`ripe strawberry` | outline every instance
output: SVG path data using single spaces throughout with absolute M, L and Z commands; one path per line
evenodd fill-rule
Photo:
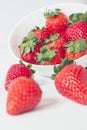
M 54 79 L 55 85 L 58 92 L 62 95 L 78 103 L 82 104 L 87 105 L 87 70 L 83 67 L 80 65 L 73 64 L 73 63 L 72 59 L 71 61 L 67 59 L 64 59 L 63 64 L 60 65 L 59 68 L 56 66 L 55 67 L 55 72 L 57 73 Z M 67 63 L 67 62 L 69 62 L 68 66 Z M 62 65 L 65 64 L 65 66 Z M 60 68 L 60 72 L 59 70 Z
M 8 70 L 6 75 L 5 82 L 5 89 L 8 90 L 11 83 L 15 78 L 22 76 L 28 77 L 28 78 L 32 77 L 33 73 L 31 68 L 28 66 L 23 65 L 25 64 L 13 64 Z
M 60 36 L 59 34 L 55 34 L 53 35 L 51 34 L 49 39 L 45 39 L 45 44 L 49 44 L 47 45 L 52 49 L 57 50 L 62 46 L 63 48 L 63 45 L 67 42 L 64 36 Z
M 36 64 L 35 57 L 36 57 L 36 53 L 39 51 L 41 46 L 43 45 L 38 38 L 35 37 L 37 36 L 35 36 L 33 31 L 30 31 L 26 37 L 25 36 L 22 42 L 19 46 L 20 54 L 21 59 L 29 63 L 31 63 Z
M 44 15 L 46 19 L 46 23 L 44 24 L 46 24 L 46 28 L 48 28 L 51 32 L 52 34 L 56 33 L 60 33 L 61 34 L 66 30 L 67 24 L 69 21 L 66 15 L 62 12 L 61 11 L 60 9 L 55 9 L 55 11 L 49 10 L 45 13 L 44 14 Z
M 46 45 L 45 44 L 42 48 L 41 46 L 40 53 L 37 53 L 36 60 L 38 64 L 44 64 L 47 60 L 47 62 L 52 60 L 56 55 L 56 51 L 51 49 Z
M 52 49 L 47 45 L 45 45 L 40 49 L 40 53 L 37 53 L 37 55 L 36 59 L 38 64 L 47 65 L 52 65 L 61 63 L 62 58 L 64 58 L 64 52 L 63 54 L 64 49 L 65 48 L 61 46 L 57 49 L 59 50 Z
M 73 59 L 74 60 L 81 57 L 82 56 L 86 54 L 87 54 L 87 43 L 85 39 L 80 39 L 75 41 L 69 42 L 66 44 L 64 45 L 68 48 L 66 48 L 66 52 L 65 57 L 67 57 L 69 59 Z
M 81 38 L 85 38 L 87 41 L 87 22 L 81 21 L 77 22 L 74 23 L 69 25 L 66 30 L 65 32 L 65 36 L 68 41 L 73 41 Z
M 34 109 L 39 103 L 41 99 L 42 95 L 42 91 L 39 86 L 38 83 L 30 78 L 22 77 L 18 77 L 20 78 L 16 78 L 10 85 L 10 87 L 8 93 L 6 108 L 7 113 L 13 115 L 17 115 L 22 113 L 27 112 Z
M 44 40 L 45 38 L 49 38 L 50 34 L 50 32 L 47 28 L 43 28 L 41 29 L 37 27 L 36 27 L 34 31 L 33 31 L 35 36 L 42 42 L 44 42 Z
M 52 50 L 55 50 L 56 51 L 56 55 L 49 61 L 45 61 L 44 63 L 45 65 L 49 65 L 60 64 L 62 59 L 65 57 L 65 47 L 63 46 L 66 42 L 66 39 L 62 36 L 58 35 L 60 34 L 55 34 L 53 35 L 51 34 L 49 39 L 45 39 L 45 44 L 47 44 L 48 48 Z
M 25 54 L 20 54 L 21 59 L 26 62 L 29 63 L 36 64 L 35 57 L 36 57 L 36 53 L 31 51 Z
M 42 46 L 43 48 L 44 43 L 42 42 L 40 43 L 34 47 L 35 53 L 39 53 L 41 48 Z

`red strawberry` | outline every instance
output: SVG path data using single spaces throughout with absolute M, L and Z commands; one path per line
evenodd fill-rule
M 20 54 L 21 59 L 26 62 L 34 64 L 36 64 L 35 57 L 36 57 L 36 53 L 31 51 L 28 53 L 24 54 Z
M 72 63 L 72 59 L 71 61 L 67 59 L 65 60 L 64 60 L 62 65 L 60 65 L 58 69 L 57 65 L 55 68 L 55 72 L 57 73 L 54 79 L 55 85 L 58 92 L 62 95 L 78 103 L 82 104 L 87 105 L 87 70 L 83 67 L 81 65 L 77 65 Z M 65 64 L 65 66 L 63 69 L 63 64 Z M 69 62 L 68 66 L 67 63 L 67 62 Z M 58 70 L 61 69 L 60 71 Z
M 44 42 L 45 37 L 46 38 L 49 38 L 50 34 L 50 31 L 46 28 L 41 28 L 43 29 L 38 28 L 33 31 L 35 36 L 42 42 Z
M 39 39 L 35 37 L 34 33 L 31 31 L 26 35 L 28 36 L 24 37 L 22 42 L 19 46 L 20 55 L 21 59 L 27 62 L 35 64 L 36 63 L 35 60 L 36 53 L 35 50 L 35 46 L 37 46 L 40 42 L 40 40 Z
M 73 41 L 81 38 L 85 38 L 87 41 L 87 22 L 81 21 L 77 22 L 74 23 L 69 25 L 66 30 L 65 32 L 65 36 L 68 41 Z
M 60 9 L 55 9 L 55 11 L 49 10 L 45 13 L 44 14 L 44 15 L 46 19 L 46 28 L 48 28 L 51 32 L 52 34 L 56 33 L 60 33 L 60 34 L 64 32 L 65 31 L 67 26 L 66 25 L 69 21 L 66 15 L 62 12 L 61 11 Z
M 55 50 L 56 51 L 56 55 L 54 56 L 52 60 L 48 61 L 44 61 L 46 62 L 43 64 L 47 65 L 60 64 L 62 59 L 65 57 L 65 47 L 63 46 L 66 42 L 66 39 L 62 36 L 58 35 L 60 34 L 55 34 L 53 35 L 51 34 L 49 39 L 45 39 L 45 44 L 48 44 L 46 45 L 50 48 L 48 49 Z
M 49 39 L 45 39 L 46 45 L 48 41 L 48 46 L 52 49 L 58 50 L 58 49 L 66 43 L 66 40 L 64 36 L 60 36 L 59 34 L 55 34 L 53 35 L 51 34 Z
M 82 56 L 86 54 L 87 54 L 87 43 L 85 39 L 80 39 L 75 41 L 69 42 L 66 44 L 64 45 L 68 48 L 66 48 L 66 52 L 65 57 L 67 57 L 69 59 L 73 59 L 74 60 L 81 57 Z
M 42 91 L 39 86 L 37 82 L 31 79 L 29 79 L 25 77 L 18 77 L 20 78 L 16 78 L 10 85 L 10 87 L 8 93 L 6 108 L 7 113 L 13 115 L 17 115 L 22 113 L 27 112 L 34 109 L 39 103 L 41 99 L 42 95 Z
M 35 30 L 33 30 L 28 33 L 27 37 L 24 37 L 23 41 L 19 46 L 20 53 L 20 57 L 23 61 L 34 64 L 37 64 L 35 58 L 36 60 L 36 53 L 41 51 L 40 50 L 40 48 L 45 44 L 42 42 L 45 38 L 45 36 L 48 36 L 48 32 L 44 29 L 43 30 L 39 29 Z
M 24 76 L 30 78 L 28 77 L 32 77 L 32 73 L 33 75 L 31 68 L 27 66 L 26 66 L 23 64 L 13 64 L 8 70 L 6 75 L 5 82 L 5 89 L 8 90 L 9 86 L 14 79 L 21 76 Z
M 34 51 L 27 52 L 26 54 L 20 54 L 21 59 L 26 62 L 34 64 L 37 64 L 36 59 L 35 61 L 36 57 L 36 53 L 39 53 L 40 52 L 40 48 L 45 44 L 42 43 L 37 44 L 39 45 L 35 45 L 34 50 Z
M 36 60 L 38 64 L 43 64 L 47 61 L 51 61 L 56 55 L 56 51 L 55 50 L 51 50 L 47 45 L 44 45 L 42 48 L 41 46 L 40 53 L 37 53 Z
M 40 49 L 40 53 L 37 53 L 36 59 L 38 64 L 47 65 L 52 65 L 61 63 L 62 58 L 64 58 L 64 54 L 63 50 L 64 52 L 64 47 L 61 46 L 57 49 L 59 50 L 52 49 L 47 45 L 45 45 Z
M 40 43 L 34 47 L 35 53 L 41 52 L 40 51 L 41 47 L 45 44 L 42 42 Z

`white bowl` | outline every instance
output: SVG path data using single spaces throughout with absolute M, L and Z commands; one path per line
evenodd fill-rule
M 48 9 L 53 9 L 58 8 L 62 9 L 62 10 L 65 14 L 69 15 L 76 12 L 83 12 L 87 11 L 87 5 L 83 4 L 73 3 L 62 3 L 60 4 L 50 5 L 46 7 L 44 7 L 33 12 L 32 12 L 24 17 L 15 25 L 10 33 L 8 40 L 9 45 L 10 49 L 14 55 L 18 58 L 20 58 L 20 55 L 19 51 L 18 46 L 22 41 L 22 40 L 33 27 L 37 26 L 42 27 L 44 24 L 45 26 L 45 19 L 43 15 L 43 12 L 47 11 L 45 10 Z M 46 76 L 50 76 L 53 72 L 53 65 L 49 66 L 36 65 L 32 65 L 33 67 L 36 71 L 37 72 L 41 75 Z M 79 64 L 83 64 L 82 65 L 86 66 L 87 62 L 86 64 L 86 61 L 84 65 L 83 62 L 84 64 L 83 59 L 85 62 L 84 57 L 87 59 L 87 56 L 82 57 L 84 58 L 78 58 L 80 59 L 76 60 L 78 62 L 79 60 Z

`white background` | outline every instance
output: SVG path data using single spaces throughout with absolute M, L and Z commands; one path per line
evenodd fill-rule
M 86 0 L 0 0 L 0 43 L 1 41 L 0 46 L 0 50 L 2 47 L 6 47 L 8 46 L 8 42 L 7 41 L 9 33 L 14 25 L 24 16 L 33 11 L 37 9 L 47 5 L 59 3 L 63 2 L 67 3 L 70 2 L 68 3 L 72 2 L 81 3 L 81 2 L 83 3 L 87 3 Z
M 53 83 L 54 82 L 49 79 L 44 78 L 36 76 L 36 80 L 41 84 L 43 91 L 43 99 L 39 107 L 34 111 L 17 116 L 11 116 L 6 113 L 6 106 L 5 108 L 6 102 L 7 92 L 5 91 L 3 87 L 4 83 L 5 74 L 10 65 L 17 62 L 17 61 L 10 53 L 8 47 L 8 36 L 12 28 L 22 17 L 35 10 L 44 6 L 63 2 L 68 3 L 72 2 L 81 3 L 81 2 L 87 4 L 86 0 L 37 0 L 39 1 L 31 0 L 0 0 L 0 130 L 87 130 L 87 106 L 83 106 L 79 104 L 77 104 L 63 97 L 57 93 Z M 58 99 L 56 98 L 58 95 Z

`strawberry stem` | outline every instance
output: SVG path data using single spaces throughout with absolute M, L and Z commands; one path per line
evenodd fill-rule
M 79 52 L 84 52 L 85 48 L 87 48 L 87 44 L 86 39 L 82 38 L 75 41 L 72 41 L 65 44 L 64 46 L 68 48 L 67 49 L 66 48 L 67 52 L 71 52 L 71 53 L 75 54 Z

